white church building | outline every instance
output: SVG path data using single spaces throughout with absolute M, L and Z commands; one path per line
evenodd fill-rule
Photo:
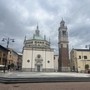
M 55 49 L 51 48 L 50 43 L 50 41 L 47 41 L 45 35 L 43 38 L 40 34 L 40 32 L 38 26 L 37 27 L 35 31 L 35 35 L 34 33 L 33 38 L 27 40 L 25 39 L 24 43 L 23 52 L 23 56 L 22 67 L 22 71 L 38 72 L 53 72 L 54 70 L 55 65 L 54 64 L 54 50 Z

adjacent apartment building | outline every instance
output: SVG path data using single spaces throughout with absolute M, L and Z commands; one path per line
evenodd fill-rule
M 4 65 L 8 62 L 7 61 L 8 49 L 0 45 L 0 65 Z
M 18 62 L 18 56 L 17 51 L 16 53 L 13 49 L 9 48 L 8 51 L 9 49 L 8 54 L 8 59 L 7 57 L 8 61 L 7 64 L 9 65 L 10 63 L 10 66 L 13 62 L 14 66 L 15 70 L 16 69 L 18 65 L 17 66 Z
M 87 65 L 89 70 L 90 66 L 90 50 L 88 49 L 72 49 L 70 53 L 71 59 L 70 63 L 71 67 L 72 72 L 73 71 L 80 72 L 85 72 L 86 68 Z

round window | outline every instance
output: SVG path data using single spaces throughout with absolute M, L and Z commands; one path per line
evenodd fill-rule
M 41 57 L 40 53 L 38 56 L 37 54 L 37 58 L 40 58 Z
M 27 60 L 28 64 L 30 61 L 31 60 Z
M 47 62 L 50 63 L 49 59 Z

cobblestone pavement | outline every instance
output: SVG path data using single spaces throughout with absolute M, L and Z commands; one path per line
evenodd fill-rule
M 64 83 L 61 82 L 59 83 L 28 83 L 14 84 L 0 84 L 0 90 L 90 90 L 90 82 L 62 82 Z

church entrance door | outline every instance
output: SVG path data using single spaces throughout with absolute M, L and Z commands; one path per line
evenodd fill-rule
M 40 65 L 37 65 L 37 71 L 40 72 Z

